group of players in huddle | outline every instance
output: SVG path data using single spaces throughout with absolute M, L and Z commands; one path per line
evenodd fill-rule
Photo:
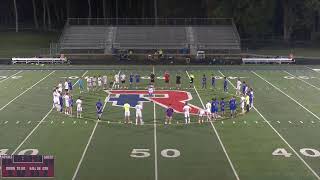
M 223 98 L 220 99 L 214 98 L 206 103 L 205 109 L 200 109 L 198 113 L 198 123 L 204 123 L 205 119 L 208 121 L 213 121 L 225 115 L 227 102 L 229 106 L 231 118 L 235 117 L 238 104 L 236 97 L 240 97 L 240 103 L 241 113 L 249 112 L 253 105 L 254 94 L 253 89 L 248 86 L 245 81 L 241 82 L 238 78 L 236 85 L 236 96 L 231 97 L 231 98 L 228 102 Z M 58 111 L 72 117 L 72 111 L 74 103 L 72 93 L 73 87 L 70 80 L 66 79 L 64 83 L 60 81 L 53 91 L 53 107 Z M 87 91 L 97 91 L 110 88 L 117 89 L 126 88 L 126 75 L 123 73 L 114 74 L 108 85 L 108 78 L 106 75 L 100 76 L 86 77 L 87 85 Z M 136 112 L 136 124 L 143 124 L 142 112 L 143 108 L 142 103 L 138 103 L 135 107 L 131 107 L 129 103 L 125 103 L 123 107 L 124 109 L 125 123 L 131 123 L 130 118 L 130 109 L 134 108 Z M 138 74 L 131 74 L 129 76 L 129 89 L 134 87 L 138 88 L 141 81 L 141 76 Z M 155 74 L 151 73 L 149 77 L 148 93 L 150 97 L 154 96 L 155 78 L 156 80 Z M 169 105 L 165 112 L 166 115 L 165 124 L 171 124 L 175 110 Z M 186 102 L 183 109 L 185 120 L 185 124 L 190 124 L 190 112 L 191 108 Z M 77 118 L 82 118 L 82 105 L 83 101 L 80 96 L 76 101 L 77 111 Z M 96 104 L 96 109 L 98 118 L 100 121 L 103 111 L 103 104 L 100 99 Z M 170 87 L 170 74 L 166 71 L 163 76 L 166 88 Z M 84 83 L 82 78 L 79 78 L 77 82 L 79 87 L 80 93 L 84 92 Z M 176 88 L 181 89 L 181 77 L 178 73 L 176 76 Z M 223 91 L 227 93 L 228 91 L 228 78 L 224 76 Z M 195 76 L 191 73 L 189 76 L 189 88 L 193 87 Z M 206 75 L 203 75 L 201 80 L 203 89 L 207 88 L 207 80 Z M 212 74 L 211 81 L 211 86 L 214 90 L 216 86 L 216 77 Z

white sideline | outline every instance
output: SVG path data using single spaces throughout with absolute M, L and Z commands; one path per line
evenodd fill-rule
M 309 170 L 315 175 L 317 179 L 320 179 L 319 175 L 310 167 L 299 154 L 284 138 L 270 123 L 259 111 L 254 105 L 253 107 L 254 109 L 262 118 L 270 127 L 282 140 L 295 154 Z M 227 79 L 234 89 L 236 89 L 236 88 L 229 79 Z M 224 76 L 222 72 L 220 70 L 219 73 Z
M 315 89 L 320 90 L 320 88 L 302 79 L 284 70 L 282 71 L 286 73 L 291 76 L 292 76 L 305 83 L 312 87 L 317 88 Z
M 289 98 L 304 109 L 311 114 L 316 118 L 319 120 L 320 120 L 320 118 L 315 114 L 300 103 L 296 100 L 284 92 L 279 88 L 274 85 L 262 77 L 258 74 L 253 71 L 250 71 L 261 79 L 268 83 L 270 85 L 283 94 Z
M 215 127 L 211 121 L 210 122 L 211 126 L 215 133 L 222 148 L 232 169 L 233 172 L 237 180 L 241 180 L 240 179 L 236 170 L 235 169 L 233 164 L 229 156 L 221 139 Z M 205 106 L 194 84 L 194 87 L 193 87 L 203 107 L 204 109 L 205 107 Z M 188 77 L 190 78 L 188 71 L 186 71 Z
M 46 76 L 37 82 L 27 89 L 13 99 L 7 103 L 7 104 L 0 108 L 0 112 L 1 111 L 9 105 L 18 98 L 27 92 L 35 86 L 41 82 L 49 76 L 55 72 L 56 71 L 53 71 Z
M 157 150 L 157 129 L 156 125 L 157 127 L 156 122 L 156 107 L 155 103 L 153 103 L 154 107 L 153 110 L 154 108 L 154 120 L 153 124 L 154 128 L 154 154 L 155 160 L 154 164 L 155 168 L 155 180 L 158 180 L 158 166 L 157 155 L 158 157 Z M 155 74 L 155 69 L 153 65 L 153 74 Z
M 22 72 L 24 71 L 18 71 L 18 72 L 0 81 L 0 83 L 1 83 L 11 78 L 12 77 L 13 77 Z
M 91 142 L 94 134 L 96 130 L 98 123 L 99 125 L 100 120 L 97 120 L 90 136 L 88 141 L 82 154 L 81 158 L 79 162 L 72 178 L 72 180 L 74 180 L 76 177 L 81 166 L 83 160 L 85 156 Z M 105 100 L 102 112 L 105 108 L 108 100 L 110 96 L 110 94 L 108 94 L 108 95 L 105 99 Z M 113 82 L 113 84 L 111 88 L 111 90 L 112 90 L 115 84 L 115 82 Z M 120 74 L 120 71 L 117 73 Z
M 19 145 L 13 152 L 12 155 L 16 153 L 20 148 L 29 138 L 35 131 L 40 125 L 48 116 L 53 110 L 54 108 L 52 107 L 48 112 L 34 128 L 28 135 Z M 84 77 L 87 73 L 88 71 L 87 71 L 81 76 Z M 73 85 L 74 86 L 75 86 L 79 80 Z

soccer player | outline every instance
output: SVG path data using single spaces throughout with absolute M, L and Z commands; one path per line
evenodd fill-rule
M 215 82 L 216 80 L 214 75 L 212 73 L 211 78 L 211 82 L 212 88 L 215 88 Z
M 202 89 L 206 89 L 207 87 L 207 79 L 205 74 L 203 74 L 202 81 Z
M 134 79 L 134 75 L 131 73 L 129 77 L 129 83 L 130 88 L 131 90 L 132 86 Z
M 125 112 L 124 116 L 125 114 L 125 123 L 124 121 L 125 124 L 130 123 L 131 123 L 130 118 L 130 107 L 131 107 L 129 103 L 127 102 L 126 102 L 123 107 L 124 107 Z
M 240 78 L 238 78 L 236 84 L 236 95 L 241 95 L 241 83 L 242 85 Z
M 73 104 L 74 102 L 72 97 L 70 94 L 69 103 L 70 104 L 69 111 L 69 116 L 72 117 L 73 111 Z
M 102 79 L 103 81 L 103 89 L 107 89 L 108 87 L 108 79 L 107 75 L 103 75 Z
M 69 92 L 67 92 L 64 97 L 65 103 L 65 108 L 66 106 L 65 110 L 65 114 L 68 115 L 69 115 L 71 105 L 70 104 L 70 97 L 68 93 Z
M 190 111 L 191 107 L 189 106 L 187 102 L 186 102 L 184 107 L 183 108 L 185 119 L 185 124 L 189 124 L 190 122 Z
M 221 115 L 224 116 L 225 114 L 225 103 L 224 98 L 221 98 L 220 105 Z
M 99 121 L 101 120 L 103 109 L 103 105 L 100 99 L 99 99 L 97 103 L 96 102 L 96 107 L 97 117 Z
M 93 91 L 95 91 L 97 86 L 97 77 L 95 76 L 93 76 L 92 81 Z
M 211 111 L 212 119 L 215 120 L 216 116 L 216 107 L 217 103 L 216 102 L 216 98 L 213 98 L 211 104 Z
M 228 84 L 227 77 L 224 77 L 224 92 L 227 92 L 228 90 Z
M 56 87 L 53 91 L 53 107 L 57 109 L 57 111 L 60 111 L 59 104 L 60 106 L 59 99 L 60 93 L 58 91 L 58 87 Z
M 80 95 L 84 90 L 84 86 L 83 79 L 80 77 L 78 81 L 79 89 L 80 91 Z
M 79 97 L 76 102 L 77 106 L 77 118 L 82 118 L 82 109 L 83 111 L 82 106 L 82 102 L 81 97 Z
M 117 87 L 119 90 L 120 87 L 119 82 L 119 78 L 120 80 L 119 74 L 115 74 L 114 77 L 114 86 L 117 90 Z
M 204 109 L 200 109 L 199 111 L 198 118 L 198 122 L 199 124 L 204 123 L 204 118 L 205 114 L 206 114 Z
M 60 109 L 60 113 L 63 113 L 63 99 L 62 92 L 59 92 L 60 96 L 59 94 L 59 101 L 60 107 L 59 105 Z
M 85 78 L 87 79 L 87 90 L 89 93 L 92 88 L 92 78 L 90 77 Z
M 102 78 L 100 74 L 97 79 L 98 81 L 98 87 L 100 91 L 102 88 Z
M 143 123 L 142 114 L 142 110 L 143 108 L 142 103 L 138 103 L 135 108 L 136 110 L 136 124 L 137 126 L 140 122 L 140 125 L 143 125 L 144 121 Z
M 155 74 L 152 72 L 150 75 L 150 82 L 153 86 L 155 83 Z
M 171 108 L 171 104 L 169 104 L 169 106 L 166 110 L 166 117 L 165 124 L 171 124 L 172 119 L 173 117 L 174 111 L 172 107 Z
M 189 77 L 189 85 L 190 83 L 189 88 L 192 88 L 193 87 L 194 79 L 195 78 L 193 74 L 191 73 Z
M 245 98 L 246 104 L 246 112 L 248 113 L 250 110 L 250 98 L 248 94 L 247 93 Z
M 69 86 L 67 78 L 64 83 L 65 94 L 66 93 L 67 93 L 69 89 Z
M 153 97 L 154 89 L 154 87 L 151 83 L 148 88 L 148 91 L 149 97 Z
M 250 108 L 250 110 L 253 106 L 253 102 L 254 96 L 253 88 L 250 88 L 249 94 Z
M 231 118 L 234 118 L 236 114 L 235 115 L 236 111 L 236 100 L 234 96 L 230 99 L 229 103 L 231 114 Z
M 247 91 L 247 86 L 245 81 L 243 81 L 242 86 L 242 94 L 245 95 L 246 95 Z
M 244 112 L 245 114 L 245 107 L 246 99 L 243 94 L 242 96 L 241 94 L 240 101 L 240 106 L 243 114 Z
M 170 74 L 166 71 L 164 75 L 164 79 L 166 88 L 170 87 L 169 86 L 170 78 Z
M 126 76 L 123 72 L 120 77 L 121 83 L 121 88 L 125 88 Z
M 138 74 L 135 75 L 135 79 L 136 89 L 137 89 L 140 83 L 140 75 Z
M 211 110 L 212 105 L 211 104 L 209 100 L 206 105 L 207 120 L 208 121 L 210 121 L 212 117 Z
M 63 85 L 61 80 L 58 85 L 58 90 L 59 92 L 63 92 Z
M 176 76 L 176 87 L 177 89 L 181 89 L 181 77 L 178 73 Z
M 68 81 L 68 85 L 69 93 L 71 93 L 73 89 L 72 83 L 70 79 Z

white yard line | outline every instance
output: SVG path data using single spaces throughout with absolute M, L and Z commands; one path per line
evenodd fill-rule
M 284 70 L 282 71 L 286 73 L 291 76 L 292 76 L 301 81 L 307 84 L 312 87 L 317 88 L 315 89 L 320 90 L 320 88 L 302 79 L 297 76 L 294 75 Z
M 18 72 L 0 81 L 0 83 L 1 83 L 13 77 L 22 72 L 24 71 L 18 71 Z
M 262 118 L 270 127 L 281 139 L 295 154 L 301 161 L 314 175 L 317 179 L 320 179 L 319 175 L 313 170 L 310 166 L 300 155 L 285 139 L 270 123 L 260 112 L 254 105 L 253 107 L 254 109 Z M 236 88 L 229 79 L 227 79 L 234 89 L 236 89 Z M 222 72 L 220 70 L 219 73 L 224 76 Z
M 99 125 L 100 120 L 97 120 L 91 134 L 87 143 L 81 157 L 80 161 L 79 161 L 76 169 L 72 178 L 72 180 L 75 180 L 80 168 L 87 151 L 89 147 L 96 130 L 98 123 Z M 107 102 L 110 96 L 110 95 L 109 93 L 105 100 L 102 112 L 103 112 L 107 104 Z M 111 90 L 112 90 L 115 84 L 115 82 L 113 82 L 113 84 L 111 88 Z M 117 73 L 120 74 L 120 71 Z
M 225 156 L 226 156 L 232 170 L 237 180 L 241 180 L 240 179 L 236 170 L 235 169 L 233 164 L 230 158 L 222 141 L 213 123 L 210 121 L 211 126 L 215 133 L 222 148 L 225 154 Z M 205 106 L 195 86 L 193 87 L 203 107 L 204 109 L 205 107 Z M 187 74 L 190 79 L 190 77 L 188 71 L 186 71 Z
M 311 114 L 316 118 L 319 120 L 320 120 L 320 118 L 315 114 L 300 103 L 296 100 L 284 92 L 279 88 L 274 85 L 267 80 L 265 79 L 261 76 L 255 72 L 254 71 L 250 71 L 261 79 L 268 83 L 270 85 L 283 94 L 289 98 L 304 109 Z
M 158 180 L 158 164 L 157 155 L 158 157 L 157 150 L 157 132 L 156 117 L 156 107 L 155 103 L 153 103 L 154 107 L 153 105 L 154 115 L 154 120 L 153 124 L 154 128 L 154 155 L 155 159 L 154 157 L 155 163 L 154 161 L 155 171 L 155 180 Z M 155 69 L 153 65 L 153 74 L 155 74 Z
M 44 117 L 39 122 L 28 135 L 19 145 L 13 152 L 12 155 L 16 153 L 21 147 L 29 138 L 37 129 L 40 125 L 49 115 L 53 110 L 54 108 L 52 107 Z M 81 76 L 84 77 L 87 73 L 88 71 L 87 71 Z M 76 85 L 79 80 L 78 81 L 72 86 Z
M 38 84 L 44 80 L 49 76 L 55 72 L 56 71 L 53 71 L 46 76 L 37 82 L 27 89 L 21 93 L 13 99 L 7 103 L 7 104 L 0 108 L 0 112 L 1 111 L 9 105 L 18 98 L 30 90 Z

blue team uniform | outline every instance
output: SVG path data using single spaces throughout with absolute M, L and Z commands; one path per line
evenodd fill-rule
M 136 83 L 139 83 L 140 81 L 140 75 L 137 74 L 135 77 Z
M 220 102 L 220 106 L 221 112 L 224 112 L 225 110 L 225 103 L 222 99 Z
M 71 81 L 68 81 L 68 84 L 69 90 L 72 90 L 72 85 Z
M 219 101 L 217 99 L 215 102 L 215 113 L 217 113 L 219 109 Z
M 130 75 L 129 80 L 130 83 L 134 83 L 133 82 L 134 75 Z
M 231 100 L 230 98 L 229 104 L 231 112 L 232 111 L 236 110 L 236 99 L 232 98 Z
M 215 101 L 212 101 L 211 104 L 211 113 L 215 113 L 215 112 L 216 106 L 215 108 L 216 104 Z
M 59 102 L 61 107 L 60 112 L 64 111 L 63 110 L 63 97 L 61 95 L 59 98 Z
M 100 102 L 102 101 L 98 101 L 96 104 L 97 110 L 97 114 L 102 114 L 102 110 L 103 104 Z
M 250 92 L 249 95 L 249 100 L 250 106 L 252 104 L 253 100 L 253 93 Z
M 69 100 L 70 107 L 73 107 L 73 99 L 71 97 Z
M 213 76 L 211 80 L 212 87 L 215 87 L 215 77 Z
M 242 93 L 245 94 L 246 86 L 246 84 L 243 84 L 242 89 Z
M 224 80 L 224 92 L 227 92 L 228 90 L 228 84 L 227 80 Z

